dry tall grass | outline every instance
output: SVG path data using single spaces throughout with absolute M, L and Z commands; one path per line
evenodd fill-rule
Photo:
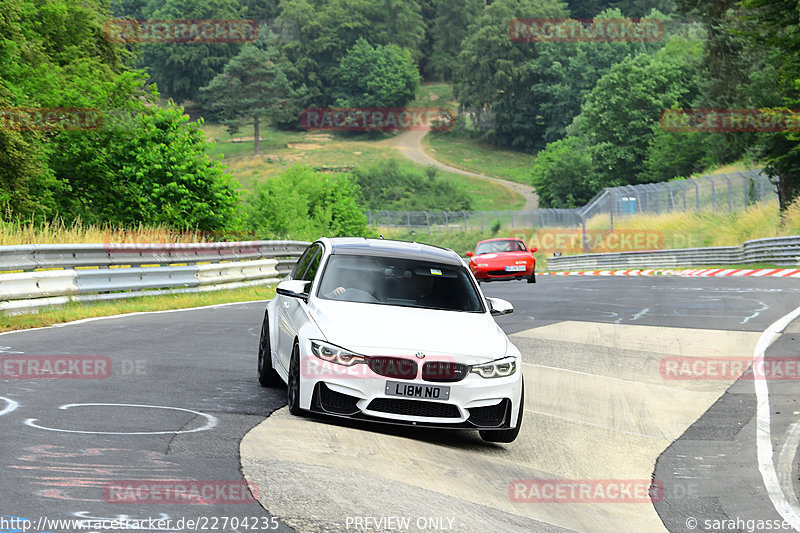
M 172 243 L 205 242 L 216 239 L 214 234 L 197 231 L 177 231 L 161 226 L 150 227 L 141 225 L 135 228 L 123 229 L 107 226 L 85 225 L 79 220 L 69 223 L 59 219 L 43 224 L 23 221 L 9 222 L 0 221 L 0 245 L 39 244 L 100 243 Z
M 730 213 L 705 211 L 693 212 L 676 212 L 654 215 L 638 215 L 614 218 L 614 229 L 631 229 L 647 231 L 660 231 L 664 238 L 664 248 L 676 248 L 739 245 L 748 240 L 763 238 L 800 234 L 800 198 L 786 212 L 782 222 L 777 201 L 760 203 L 750 206 L 743 210 Z M 609 215 L 598 215 L 587 221 L 587 228 L 597 230 L 610 228 Z

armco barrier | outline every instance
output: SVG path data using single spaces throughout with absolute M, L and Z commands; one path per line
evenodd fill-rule
M 740 246 L 681 249 L 591 254 L 585 254 L 547 258 L 548 269 L 556 271 L 575 270 L 641 269 L 741 265 L 760 263 L 767 263 L 779 266 L 800 266 L 800 236 L 793 236 L 751 240 Z
M 95 244 L 0 246 L 0 270 L 17 272 L 0 274 L 0 311 L 22 311 L 74 301 L 125 298 L 150 294 L 203 291 L 275 283 L 289 272 L 308 243 L 297 241 L 250 241 L 233 243 L 145 244 Z M 41 271 L 34 269 L 59 269 Z
M 169 265 L 177 263 L 193 264 L 198 263 L 299 256 L 308 244 L 301 241 L 244 241 L 240 242 L 206 243 L 111 243 L 89 244 L 41 244 L 6 246 L 0 246 L 0 271 L 29 271 L 41 269 L 88 267 L 106 267 L 118 265 L 138 266 L 143 265 Z

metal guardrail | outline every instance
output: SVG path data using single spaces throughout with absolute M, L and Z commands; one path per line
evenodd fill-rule
M 767 263 L 779 266 L 800 266 L 800 236 L 792 236 L 751 240 L 739 246 L 679 249 L 589 254 L 555 257 L 547 258 L 548 270 L 561 271 L 567 270 L 665 268 L 719 266 L 742 264 Z
M 113 243 L 91 244 L 41 244 L 6 246 L 0 246 L 0 271 L 9 271 L 60 268 L 155 265 L 182 263 L 192 264 L 196 263 L 297 256 L 309 244 L 299 241 L 243 241 L 238 242 L 204 243 Z
M 0 311 L 20 311 L 75 301 L 123 298 L 144 295 L 224 289 L 259 284 L 275 283 L 288 273 L 308 243 L 299 241 L 249 241 L 245 242 L 172 244 L 164 243 L 127 244 L 26 245 L 16 246 L 0 246 L 0 271 L 15 271 L 0 275 Z

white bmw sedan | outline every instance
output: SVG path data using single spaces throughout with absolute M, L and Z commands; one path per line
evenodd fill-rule
M 264 386 L 288 386 L 288 406 L 291 414 L 300 415 L 307 411 L 328 415 L 405 425 L 479 430 L 484 441 L 511 442 L 517 438 L 523 417 L 524 398 L 521 355 L 492 317 L 514 312 L 508 301 L 484 297 L 471 273 L 454 251 L 427 245 L 379 239 L 349 238 L 324 238 L 310 245 L 299 259 L 289 277 L 278 285 L 277 294 L 266 309 L 260 339 L 258 359 L 259 382 Z

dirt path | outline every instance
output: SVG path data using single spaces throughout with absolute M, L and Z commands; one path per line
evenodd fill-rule
M 526 202 L 522 209 L 529 210 L 538 208 L 538 198 L 533 187 L 519 183 L 467 171 L 452 167 L 435 160 L 425 153 L 421 143 L 423 137 L 427 134 L 427 130 L 409 130 L 398 135 L 394 139 L 396 147 L 409 159 L 417 163 L 425 165 L 431 165 L 448 172 L 460 174 L 498 183 L 522 195 Z

